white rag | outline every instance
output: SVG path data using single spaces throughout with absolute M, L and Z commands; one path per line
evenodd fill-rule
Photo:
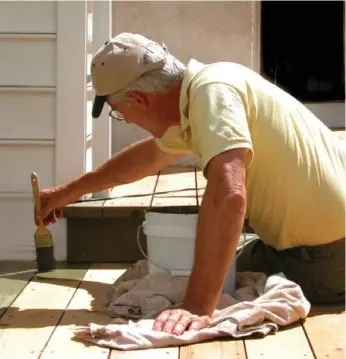
M 188 283 L 188 277 L 163 275 L 150 275 L 148 271 L 147 260 L 141 260 L 129 268 L 112 286 L 107 296 L 108 313 L 111 318 L 115 318 L 111 324 L 105 326 L 92 323 L 87 327 L 79 328 L 74 331 L 75 338 L 104 347 L 123 350 L 129 350 L 176 346 L 195 343 L 220 337 L 226 337 L 241 338 L 256 335 L 265 336 L 278 330 L 280 326 L 286 326 L 308 316 L 311 306 L 299 286 L 280 273 L 268 277 L 262 273 L 255 273 L 251 272 L 237 273 L 237 289 L 233 297 L 226 293 L 221 295 L 216 309 L 213 314 L 210 325 L 206 328 L 191 332 L 186 331 L 180 336 L 152 330 L 155 316 L 164 309 L 177 307 L 182 303 Z

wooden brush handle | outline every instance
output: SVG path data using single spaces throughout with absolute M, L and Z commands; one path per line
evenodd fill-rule
M 40 213 L 41 211 L 41 205 L 39 191 L 40 193 L 39 187 L 39 183 L 38 176 L 34 171 L 31 175 L 32 192 L 33 192 L 34 201 L 37 212 Z

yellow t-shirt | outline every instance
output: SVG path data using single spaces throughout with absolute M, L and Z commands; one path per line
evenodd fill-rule
M 248 148 L 246 179 L 247 203 L 247 217 L 251 226 L 266 243 L 279 250 L 302 245 L 317 245 L 343 238 L 345 234 L 346 158 L 346 145 L 311 112 L 297 100 L 250 69 L 236 63 L 219 63 L 204 65 L 194 60 L 190 60 L 182 85 L 180 100 L 181 125 L 169 129 L 162 138 L 156 140 L 157 146 L 166 152 L 194 154 L 200 162 L 202 169 L 217 154 L 233 148 Z

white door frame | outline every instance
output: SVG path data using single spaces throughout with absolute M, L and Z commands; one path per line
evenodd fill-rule
M 86 114 L 92 122 L 92 168 L 94 169 L 103 164 L 108 159 L 111 157 L 112 138 L 112 122 L 109 117 L 108 112 L 108 106 L 106 106 L 98 119 L 91 119 L 91 113 Z M 112 0 L 106 0 L 104 1 L 93 1 L 92 6 L 92 53 L 95 54 L 100 47 L 108 40 L 112 37 Z M 93 194 L 94 197 L 106 198 L 110 196 L 111 189 L 107 189 Z

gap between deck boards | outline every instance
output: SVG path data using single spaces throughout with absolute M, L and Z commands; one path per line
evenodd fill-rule
M 179 207 L 183 208 L 192 207 L 198 207 L 204 192 L 206 181 L 198 168 L 192 167 L 177 167 L 168 167 L 155 175 L 147 177 L 133 183 L 118 186 L 112 189 L 110 199 L 91 200 L 87 200 L 72 204 L 64 208 L 64 216 L 67 218 L 109 218 L 129 215 L 133 211 L 143 211 L 151 208 L 174 207 Z
M 0 358 L 5 359 L 19 358 L 24 359 L 74 359 L 78 358 L 89 359 L 162 359 L 224 359 L 232 357 L 240 359 L 271 359 L 280 357 L 280 359 L 298 359 L 327 358 L 340 359 L 344 357 L 345 316 L 343 307 L 313 308 L 309 317 L 304 321 L 280 330 L 276 334 L 260 339 L 233 340 L 229 339 L 219 340 L 180 347 L 124 352 L 96 346 L 73 340 L 73 329 L 93 322 L 101 324 L 111 323 L 104 302 L 104 298 L 111 285 L 128 268 L 127 264 L 95 264 L 88 268 L 80 269 L 62 269 L 43 274 L 36 275 L 25 287 L 0 320 Z

